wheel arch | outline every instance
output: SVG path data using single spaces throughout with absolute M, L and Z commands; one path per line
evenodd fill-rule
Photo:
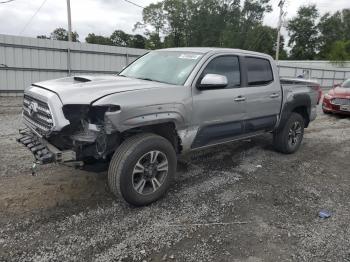
M 121 135 L 125 138 L 138 134 L 143 133 L 152 133 L 160 136 L 168 140 L 173 146 L 177 154 L 181 153 L 182 149 L 181 140 L 178 134 L 175 121 L 170 120 L 166 120 L 156 123 L 150 123 L 129 129 L 128 129 L 121 133 Z
M 292 99 L 290 101 L 286 101 L 286 102 L 283 107 L 281 113 L 281 117 L 278 125 L 277 130 L 280 130 L 286 123 L 293 112 L 296 113 L 300 114 L 303 118 L 305 122 L 305 128 L 307 128 L 310 122 L 311 106 L 311 99 L 309 95 L 307 94 L 294 94 Z

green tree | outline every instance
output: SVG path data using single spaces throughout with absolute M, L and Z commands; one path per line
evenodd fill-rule
M 328 59 L 334 63 L 337 64 L 343 65 L 345 61 L 346 61 L 350 60 L 350 40 L 346 41 L 338 41 L 334 42 L 328 56 Z
M 112 37 L 106 37 L 98 35 L 96 35 L 93 33 L 89 33 L 87 37 L 85 39 L 87 43 L 96 44 L 107 45 L 111 45 L 127 47 L 138 48 L 145 48 L 146 44 L 146 38 L 143 36 L 138 34 L 134 35 L 131 35 L 126 33 L 121 30 L 115 30 L 111 36 Z
M 348 9 L 344 9 L 343 8 L 342 13 L 344 32 L 344 39 L 349 40 L 350 40 L 350 8 Z
M 148 49 L 159 49 L 163 47 L 164 46 L 161 40 L 159 35 L 157 33 L 153 32 L 147 32 L 147 34 L 146 34 L 148 38 L 146 39 L 145 48 Z
M 56 40 L 67 41 L 68 41 L 68 31 L 66 29 L 62 28 L 56 28 L 50 35 L 50 39 Z M 72 41 L 75 42 L 79 42 L 78 37 L 79 39 L 79 36 L 77 32 L 72 32 Z
M 157 35 L 160 36 L 160 32 L 164 29 L 166 21 L 166 16 L 163 7 L 163 2 L 160 2 L 155 4 L 151 4 L 143 9 L 143 20 L 144 24 L 146 24 L 150 25 L 154 28 Z
M 45 35 L 38 35 L 37 38 L 40 39 L 50 39 L 50 37 Z
M 100 35 L 96 35 L 93 33 L 89 33 L 85 40 L 88 43 L 94 44 L 107 45 L 112 45 L 112 42 L 110 38 L 109 37 L 105 37 Z
M 143 21 L 136 24 L 134 28 L 143 28 L 148 39 L 146 42 L 146 47 L 151 48 L 183 46 L 211 46 L 240 48 L 260 51 L 272 54 L 275 47 L 276 30 L 262 25 L 265 14 L 271 11 L 270 0 L 244 0 L 242 4 L 240 0 L 164 0 L 155 5 L 151 5 L 145 8 L 143 14 Z M 287 55 L 282 46 L 281 54 Z M 164 40 L 161 44 L 161 33 Z
M 163 1 L 155 4 L 151 4 L 143 9 L 143 22 L 137 22 L 134 27 L 134 31 L 137 29 L 144 29 L 147 37 L 145 40 L 145 48 L 150 49 L 157 49 L 162 48 L 163 45 L 161 39 L 161 32 L 164 32 L 165 28 L 166 19 L 165 12 L 163 8 Z M 152 29 L 154 30 L 150 30 L 149 27 Z
M 110 37 L 111 43 L 112 41 L 112 45 L 125 47 L 130 46 L 131 40 L 131 35 L 128 34 L 121 30 L 115 30 Z
M 188 11 L 189 9 L 190 21 L 187 23 L 189 28 L 186 36 L 188 45 L 193 46 L 223 46 L 222 35 L 223 28 L 225 27 L 226 9 L 226 5 L 224 5 L 222 1 L 212 0 L 204 0 L 202 1 L 191 2 L 190 1 Z
M 240 47 L 246 49 L 249 44 L 250 46 L 250 42 L 248 38 L 248 34 L 256 27 L 262 25 L 264 14 L 267 12 L 271 12 L 271 7 L 269 4 L 269 0 L 262 0 L 258 1 L 250 0 L 246 0 L 244 3 L 241 13 L 241 18 L 240 22 L 241 26 L 240 31 Z
M 242 21 L 242 12 L 241 7 L 240 0 L 235 0 L 233 1 L 227 5 L 227 14 L 225 17 L 225 25 L 223 31 L 222 29 L 221 38 L 224 46 L 226 47 L 243 48 L 241 38 L 240 39 L 241 33 L 241 29 L 243 24 Z
M 344 27 L 342 22 L 341 13 L 339 11 L 332 15 L 331 16 L 329 12 L 322 16 L 318 25 L 319 33 L 320 33 L 319 42 L 320 47 L 319 48 L 319 52 L 318 56 L 322 59 L 327 59 L 332 48 L 334 43 L 337 41 L 343 40 L 344 38 Z
M 166 29 L 166 33 L 170 34 L 173 42 L 172 45 L 177 47 L 182 46 L 188 46 L 188 37 L 187 39 L 189 28 L 188 23 L 189 21 L 187 4 L 189 0 L 164 0 L 163 5 L 164 10 L 166 14 L 167 23 L 168 25 Z
M 315 59 L 318 45 L 318 29 L 315 20 L 319 17 L 318 11 L 315 5 L 311 5 L 309 6 L 304 6 L 300 7 L 297 13 L 297 16 L 290 20 L 287 27 L 290 38 L 288 44 L 291 48 L 291 58 L 299 60 L 306 59 L 311 60 Z
M 241 5 L 241 1 L 237 0 L 232 0 L 234 1 L 229 1 L 229 3 L 225 9 L 228 13 L 223 13 L 225 16 L 224 28 L 222 35 L 223 45 L 227 47 L 232 47 L 246 49 L 251 49 L 256 50 L 256 40 L 260 41 L 269 37 L 269 33 L 266 38 L 260 33 L 259 29 L 261 29 L 264 16 L 266 13 L 271 12 L 271 5 L 269 4 L 269 0 L 247 0 L 243 2 L 243 5 Z M 273 43 L 270 43 L 270 48 L 273 48 Z
M 129 47 L 138 48 L 144 49 L 146 45 L 146 38 L 141 35 L 137 34 L 132 36 L 131 35 L 131 39 L 130 42 Z
M 143 14 L 143 22 L 135 24 L 137 28 L 146 28 L 150 25 L 157 33 L 161 32 L 165 34 L 164 41 L 165 46 L 215 46 L 238 47 L 244 47 L 245 38 L 247 33 L 258 25 L 261 25 L 265 13 L 271 11 L 271 7 L 268 0 L 245 0 L 242 7 L 240 0 L 165 0 L 155 5 L 151 5 L 145 8 Z
M 255 27 L 247 33 L 246 44 L 245 49 L 264 53 L 268 54 L 274 57 L 276 52 L 276 47 L 277 29 L 267 26 L 260 25 Z M 287 59 L 287 54 L 284 48 L 284 38 L 285 37 L 281 36 L 280 45 L 280 59 Z

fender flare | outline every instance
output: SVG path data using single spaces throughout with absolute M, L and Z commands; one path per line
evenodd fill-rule
M 175 127 L 175 128 L 179 128 L 184 123 L 184 119 L 182 115 L 177 112 L 162 112 L 160 113 L 152 113 L 150 114 L 133 117 L 126 120 L 121 123 L 122 130 L 120 131 L 125 131 L 132 128 L 146 126 L 160 124 L 169 123 L 173 123 Z
M 276 131 L 278 131 L 282 129 L 288 120 L 290 116 L 295 110 L 297 108 L 303 107 L 306 108 L 307 115 L 307 119 L 305 127 L 307 127 L 308 126 L 311 112 L 311 99 L 309 95 L 304 93 L 305 94 L 294 94 L 288 99 L 287 100 L 283 106 L 281 112 L 280 120 L 278 124 L 277 125 Z

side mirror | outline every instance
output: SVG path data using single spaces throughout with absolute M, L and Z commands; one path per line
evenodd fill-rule
M 201 81 L 200 84 L 196 85 L 199 90 L 211 89 L 220 88 L 226 87 L 228 85 L 228 81 L 226 76 L 217 74 L 206 74 Z

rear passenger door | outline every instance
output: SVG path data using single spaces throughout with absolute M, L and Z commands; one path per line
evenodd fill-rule
M 273 129 L 277 121 L 281 106 L 282 97 L 282 93 L 279 81 L 275 81 L 275 78 L 278 77 L 277 72 L 273 72 L 270 60 L 265 58 L 245 56 L 242 60 L 245 74 L 244 89 L 244 96 L 246 99 L 246 110 L 245 133 L 251 133 L 263 131 L 269 131 Z

